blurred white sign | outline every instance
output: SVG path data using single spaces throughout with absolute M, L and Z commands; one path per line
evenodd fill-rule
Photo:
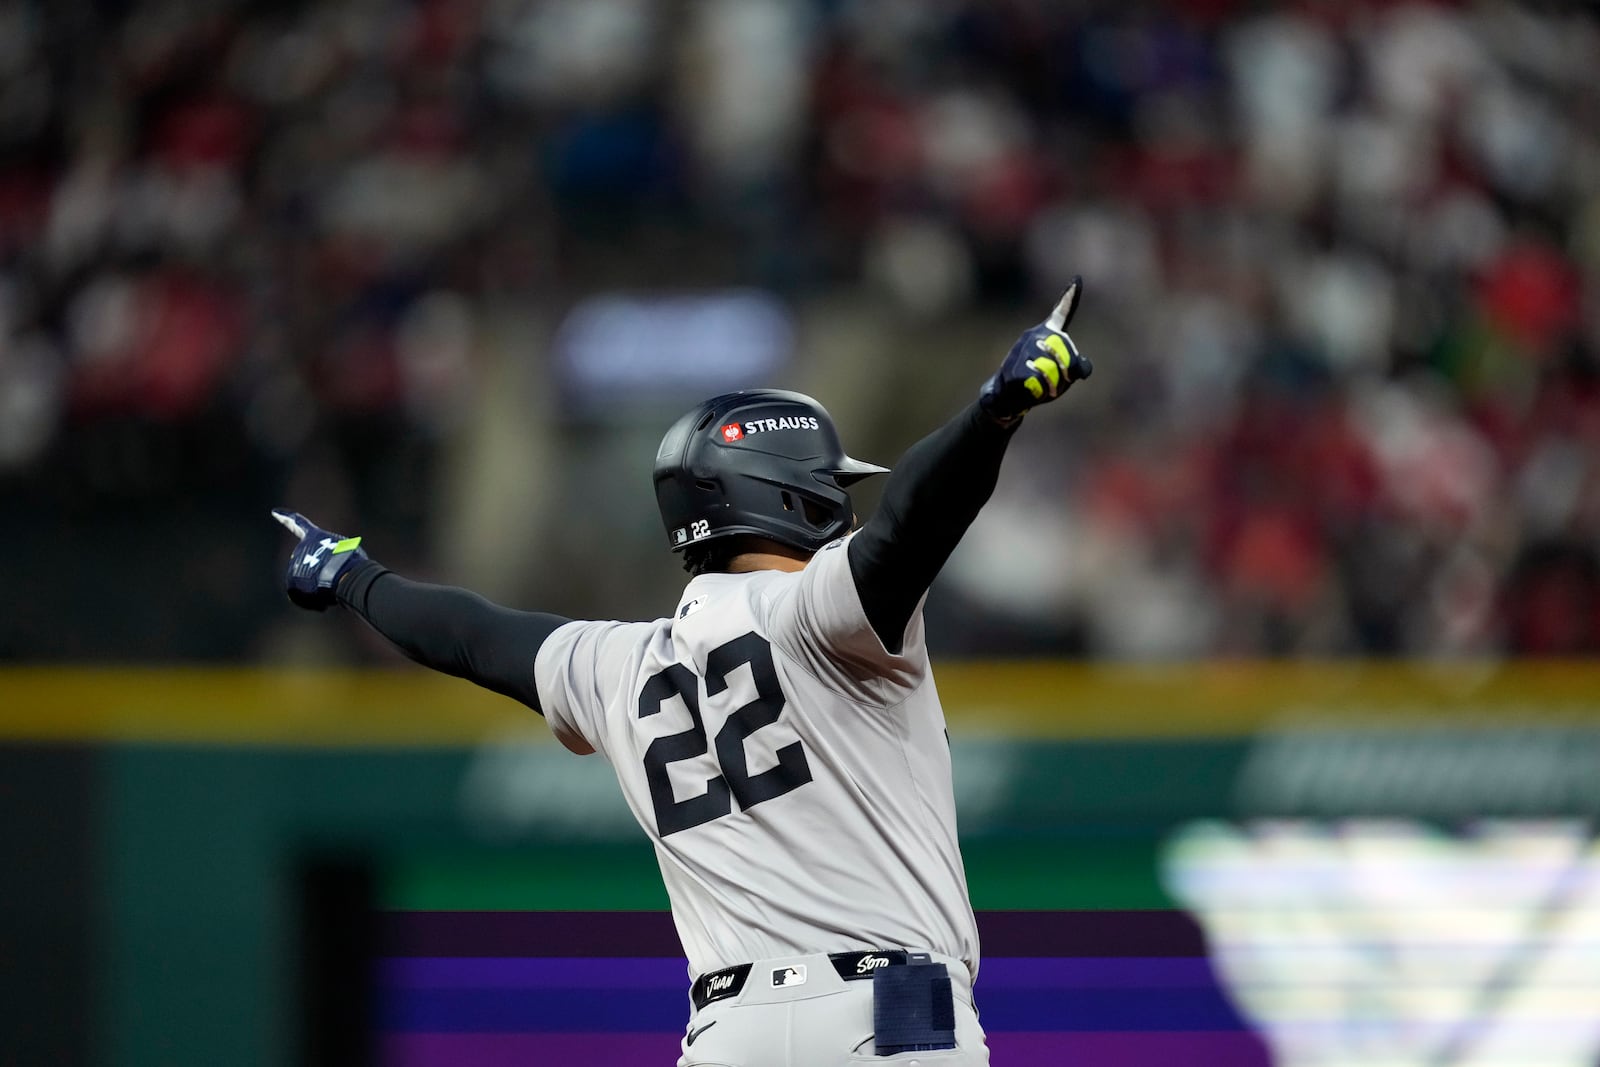
M 1600 851 L 1585 821 L 1495 821 L 1459 837 L 1405 820 L 1332 822 L 1288 820 L 1239 826 L 1214 822 L 1194 823 L 1176 835 L 1164 857 L 1164 876 L 1171 893 L 1195 914 L 1207 935 L 1214 966 L 1242 1012 L 1259 1027 L 1281 1067 L 1592 1067 L 1600 1057 Z
M 684 401 L 748 387 L 768 386 L 790 361 L 794 347 L 794 328 L 786 308 L 774 295 L 758 290 L 734 290 L 667 297 L 597 296 L 574 307 L 557 331 L 553 347 L 568 409 L 590 417 L 624 414 L 642 405 L 681 405 Z
M 1449 723 L 1394 707 L 1375 715 L 1355 709 L 1319 719 L 1305 715 L 1291 716 L 1256 739 L 1237 785 L 1239 811 L 1252 816 L 1345 817 L 1356 815 L 1420 817 L 1452 822 L 1483 814 L 1523 817 L 1600 815 L 1600 732 L 1592 725 L 1600 719 L 1600 710 L 1592 705 L 1574 706 L 1565 725 L 1532 708 L 1520 722 L 1501 711 L 1498 719 L 1463 704 Z

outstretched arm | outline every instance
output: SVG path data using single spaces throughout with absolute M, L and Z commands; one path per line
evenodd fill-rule
M 1082 283 L 1076 278 L 1047 321 L 1025 332 L 1009 352 L 999 371 L 985 384 L 976 402 L 908 450 L 889 478 L 878 510 L 849 544 L 849 563 L 868 620 L 888 651 L 899 653 L 906 628 L 923 595 L 992 493 L 1009 440 L 1028 409 L 1064 394 L 1073 382 L 1089 376 L 1093 365 L 1078 352 L 1065 331 L 1075 310 Z
M 299 538 L 284 580 L 290 599 L 300 607 L 321 611 L 337 602 L 360 616 L 412 660 L 447 674 L 461 677 L 541 711 L 534 679 L 534 660 L 546 637 L 570 620 L 551 614 L 511 610 L 464 589 L 420 583 L 401 577 L 366 556 L 358 538 L 342 538 L 316 527 L 299 514 L 276 509 L 273 516 Z

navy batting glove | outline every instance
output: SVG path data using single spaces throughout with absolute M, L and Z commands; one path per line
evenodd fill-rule
M 1024 333 L 1012 347 L 996 374 L 987 381 L 980 392 L 979 405 L 991 416 L 1002 421 L 1014 420 L 1035 406 L 1052 400 L 1065 393 L 1073 382 L 1090 377 L 1093 364 L 1081 354 L 1065 331 L 1075 313 L 1082 286 L 1081 278 L 1076 276 L 1047 320 Z
M 360 548 L 361 537 L 346 538 L 317 527 L 301 514 L 283 509 L 272 509 L 272 516 L 300 540 L 290 558 L 284 577 L 285 589 L 290 600 L 298 606 L 309 610 L 324 611 L 337 602 L 335 592 L 339 577 L 357 561 L 368 558 L 366 552 Z

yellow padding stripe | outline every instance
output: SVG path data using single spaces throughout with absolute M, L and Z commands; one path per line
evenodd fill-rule
M 1241 736 L 1286 717 L 1354 717 L 1364 722 L 1545 721 L 1600 724 L 1600 663 L 1541 661 L 1507 665 L 1372 663 L 1232 663 L 1155 666 L 1028 662 L 961 661 L 937 663 L 934 674 L 953 732 L 1069 739 Z M 98 740 L 287 745 L 468 745 L 506 731 L 550 737 L 532 710 L 468 683 L 414 667 L 369 670 L 69 668 L 0 669 L 0 740 Z
M 1600 663 L 1574 660 L 1501 664 L 1328 661 L 1225 662 L 1163 665 L 964 662 L 941 664 L 936 669 L 939 690 L 952 721 L 971 731 L 1059 738 L 1131 738 L 1243 736 L 1284 720 L 1330 720 L 1414 725 L 1420 720 L 1446 723 L 1567 722 L 1600 725 Z
M 418 668 L 400 667 L 394 669 L 330 670 L 235 668 L 17 668 L 0 671 L 0 739 L 157 741 L 231 744 L 340 745 L 446 745 L 469 743 L 499 732 L 531 728 L 536 735 L 549 736 L 535 713 L 516 702 L 463 681 Z

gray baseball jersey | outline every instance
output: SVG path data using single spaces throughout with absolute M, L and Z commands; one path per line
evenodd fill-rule
M 693 975 L 751 961 L 805 953 L 905 946 L 961 959 L 975 976 L 979 944 L 957 841 L 950 758 L 944 716 L 930 671 L 920 611 L 912 616 L 900 654 L 887 652 L 864 614 L 845 550 L 848 537 L 818 552 L 802 571 L 702 575 L 691 580 L 673 617 L 646 623 L 576 621 L 558 628 L 537 652 L 535 677 L 541 705 L 557 738 L 574 752 L 601 752 L 613 766 L 628 804 L 654 844 L 675 921 Z

